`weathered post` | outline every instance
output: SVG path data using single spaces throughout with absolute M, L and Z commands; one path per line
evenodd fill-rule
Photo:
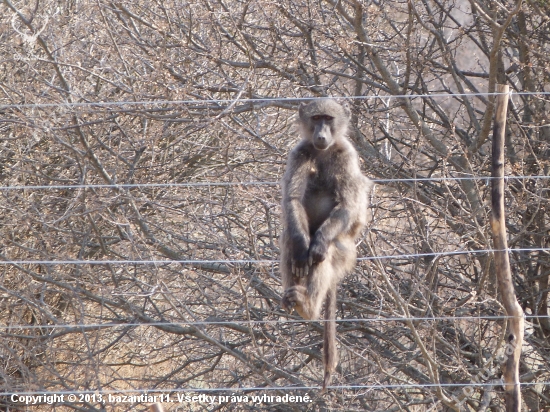
M 149 404 L 149 408 L 150 412 L 164 412 L 164 410 L 161 403 L 155 403 L 150 405 Z
M 504 207 L 504 149 L 506 118 L 509 87 L 505 85 L 497 85 L 497 91 L 496 102 L 492 149 L 492 188 L 491 192 L 492 204 L 491 225 L 493 236 L 495 268 L 502 302 L 508 316 L 506 340 L 504 381 L 506 412 L 521 412 L 521 396 L 519 376 L 519 364 L 522 347 L 524 331 L 524 324 L 523 311 L 516 298 L 512 279 L 508 251 Z

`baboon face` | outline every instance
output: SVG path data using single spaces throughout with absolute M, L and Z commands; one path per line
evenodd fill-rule
M 312 142 L 315 148 L 319 150 L 324 150 L 328 148 L 334 142 L 333 135 L 333 129 L 334 117 L 327 115 L 316 115 L 311 117 L 309 121 L 310 127 L 309 127 L 312 132 Z
M 338 138 L 346 133 L 350 114 L 349 109 L 330 99 L 320 99 L 306 105 L 301 105 L 299 113 L 303 136 L 314 144 L 315 149 L 320 150 L 327 150 Z

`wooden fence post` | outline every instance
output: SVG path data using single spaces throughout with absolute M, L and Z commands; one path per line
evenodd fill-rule
M 164 412 L 164 410 L 161 403 L 157 403 L 149 405 L 149 410 L 152 412 Z
M 519 364 L 522 347 L 524 331 L 524 321 L 522 309 L 516 299 L 509 261 L 504 208 L 504 151 L 505 129 L 509 87 L 505 85 L 497 85 L 497 93 L 503 93 L 496 96 L 496 102 L 492 149 L 492 188 L 491 192 L 492 204 L 491 225 L 493 236 L 495 268 L 502 302 L 508 316 L 512 316 L 507 321 L 507 332 L 506 336 L 504 381 L 506 412 L 521 412 L 521 394 L 519 376 Z

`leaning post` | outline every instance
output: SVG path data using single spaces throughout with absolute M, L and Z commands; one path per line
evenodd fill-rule
M 155 403 L 150 405 L 149 404 L 149 408 L 150 412 L 164 412 L 164 410 L 161 403 Z
M 497 85 L 497 90 L 495 114 L 493 133 L 492 152 L 492 179 L 491 194 L 492 204 L 491 225 L 493 238 L 495 267 L 502 303 L 508 315 L 505 353 L 504 384 L 506 412 L 521 412 L 521 395 L 519 375 L 519 367 L 524 331 L 524 322 L 523 311 L 516 299 L 509 260 L 504 209 L 504 148 L 506 117 L 509 93 L 509 85 Z

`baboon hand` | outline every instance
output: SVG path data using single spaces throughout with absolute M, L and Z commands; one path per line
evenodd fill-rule
M 306 241 L 295 242 L 293 255 L 291 262 L 292 266 L 291 270 L 293 275 L 299 278 L 305 277 L 309 274 L 308 257 L 308 245 L 306 244 L 309 240 Z
M 310 246 L 308 256 L 308 265 L 311 266 L 316 263 L 322 262 L 326 258 L 328 251 L 328 243 L 324 240 L 319 235 L 315 235 L 315 236 Z
M 309 273 L 308 256 L 306 253 L 304 256 L 299 259 L 292 259 L 292 274 L 297 277 L 299 278 L 306 277 Z

